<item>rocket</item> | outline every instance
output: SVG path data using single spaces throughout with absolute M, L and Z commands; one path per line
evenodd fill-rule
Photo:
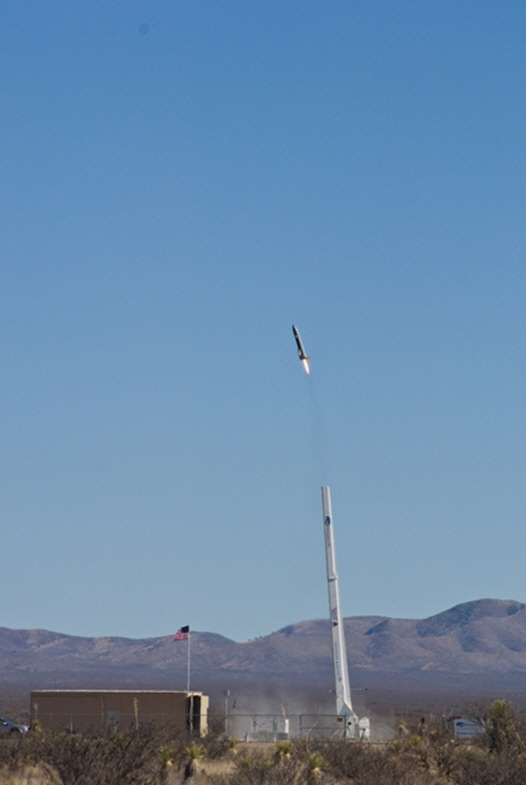
M 295 340 L 297 347 L 299 359 L 300 359 L 302 363 L 307 374 L 311 373 L 310 372 L 308 361 L 311 357 L 306 354 L 303 344 L 298 328 L 294 325 L 292 325 L 292 329 Z
M 296 343 L 300 360 L 306 360 L 310 359 L 310 356 L 306 355 L 302 340 L 298 328 L 294 325 L 292 325 L 292 329 Z

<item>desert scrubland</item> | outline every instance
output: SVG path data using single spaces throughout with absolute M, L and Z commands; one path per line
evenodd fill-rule
M 392 740 L 379 743 L 331 741 L 312 738 L 264 744 L 238 743 L 219 732 L 212 732 L 204 739 L 185 737 L 167 726 L 152 726 L 135 731 L 103 734 L 54 734 L 34 729 L 26 735 L 14 734 L 0 738 L 0 783 L 8 785 L 176 785 L 187 782 L 198 785 L 364 785 L 515 785 L 526 782 L 526 731 L 509 701 L 499 700 L 486 707 L 486 724 L 484 733 L 479 739 L 467 741 L 455 740 L 441 728 L 438 718 L 399 718 L 398 728 L 392 728 Z

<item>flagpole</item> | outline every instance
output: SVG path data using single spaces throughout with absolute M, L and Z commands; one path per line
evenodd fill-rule
M 186 691 L 190 693 L 190 636 L 190 632 L 189 632 L 187 640 L 187 680 Z

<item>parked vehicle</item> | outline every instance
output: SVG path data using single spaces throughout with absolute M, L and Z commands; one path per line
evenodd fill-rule
M 0 717 L 0 733 L 27 733 L 29 729 L 27 725 L 18 723 L 6 718 Z

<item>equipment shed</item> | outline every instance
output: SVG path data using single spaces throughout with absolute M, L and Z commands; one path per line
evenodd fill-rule
M 38 722 L 42 728 L 55 730 L 72 732 L 104 729 L 109 727 L 121 730 L 137 729 L 142 725 L 154 722 L 167 722 L 181 731 L 193 731 L 199 735 L 206 735 L 208 727 L 208 697 L 199 692 L 136 690 L 36 690 L 31 692 L 31 723 Z

